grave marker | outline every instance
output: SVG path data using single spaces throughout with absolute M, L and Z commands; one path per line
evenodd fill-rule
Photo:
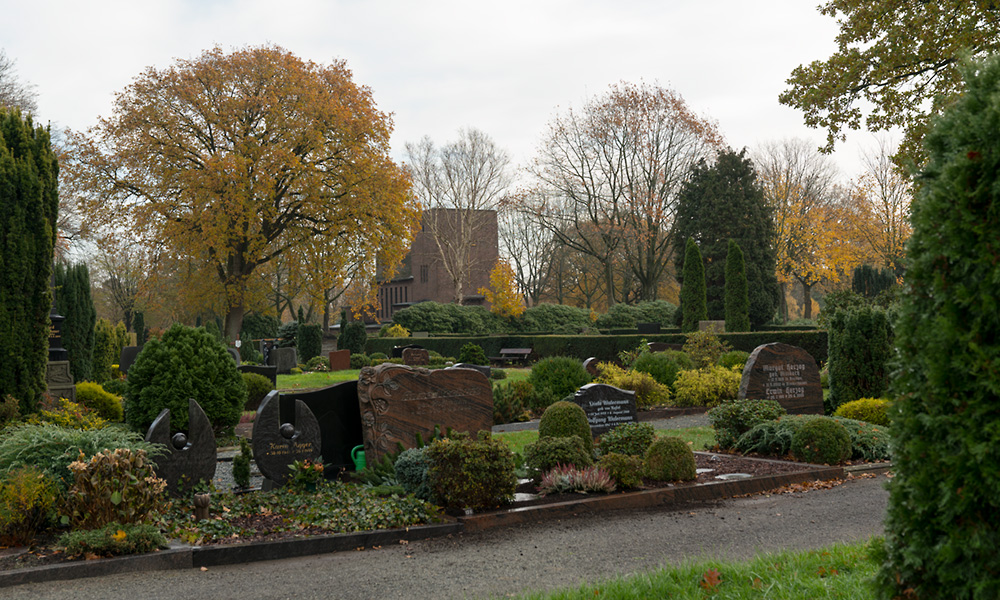
M 164 409 L 152 423 L 144 439 L 148 442 L 166 445 L 166 453 L 154 459 L 156 465 L 155 474 L 167 482 L 167 488 L 173 495 L 179 495 L 188 490 L 202 480 L 210 482 L 215 476 L 217 453 L 215 438 L 210 421 L 196 400 L 189 398 L 188 421 L 188 432 L 170 435 L 170 409 Z
M 338 371 L 350 369 L 350 350 L 338 350 L 329 352 L 330 371 Z
M 752 352 L 744 368 L 738 394 L 739 398 L 769 399 L 778 401 L 791 414 L 823 414 L 823 399 L 819 371 L 815 361 L 804 349 L 784 343 L 772 343 L 759 346 Z
M 358 394 L 364 438 L 365 456 L 368 465 L 374 465 L 388 452 L 395 451 L 398 443 L 407 448 L 415 447 L 418 432 L 427 441 L 433 437 L 435 426 L 473 433 L 482 430 L 491 431 L 493 412 L 492 390 L 489 380 L 482 373 L 469 369 L 447 369 L 431 370 L 387 363 L 378 366 L 362 368 L 358 385 Z
M 623 390 L 607 384 L 586 384 L 575 393 L 574 402 L 583 408 L 591 428 L 592 433 L 595 437 L 607 432 L 618 425 L 637 421 L 637 411 L 634 391 Z
M 328 479 L 335 478 L 341 467 L 354 471 L 354 464 L 351 458 L 351 452 L 354 447 L 363 444 L 362 426 L 358 398 L 358 384 L 357 380 L 343 382 L 321 389 L 305 392 L 299 392 L 281 395 L 280 402 L 281 410 L 290 413 L 294 410 L 294 401 L 301 401 L 306 405 L 315 417 L 319 428 L 322 460 L 327 468 L 324 473 Z
M 280 417 L 279 395 L 277 391 L 271 391 L 262 401 L 255 418 L 252 436 L 254 459 L 262 475 L 277 485 L 283 485 L 290 476 L 289 465 L 296 461 L 308 459 L 314 461 L 320 457 L 321 451 L 320 429 L 316 418 L 307 406 L 302 400 L 294 400 L 294 421 L 284 421 Z
M 414 366 L 425 366 L 429 365 L 429 353 L 426 349 L 420 348 L 405 348 L 402 352 L 402 358 L 405 365 Z

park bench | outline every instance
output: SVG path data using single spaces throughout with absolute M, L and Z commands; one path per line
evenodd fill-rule
M 532 352 L 532 348 L 503 348 L 500 352 L 500 356 L 496 357 L 490 357 L 491 365 L 501 367 L 513 364 L 518 364 L 522 366 L 527 366 L 528 360 Z

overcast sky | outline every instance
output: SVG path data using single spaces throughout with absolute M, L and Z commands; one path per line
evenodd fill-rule
M 438 145 L 453 140 L 461 127 L 476 127 L 486 132 L 521 165 L 530 161 L 547 123 L 556 114 L 606 92 L 610 84 L 622 81 L 660 84 L 679 92 L 698 114 L 716 120 L 728 144 L 737 149 L 787 137 L 802 137 L 821 145 L 824 133 L 804 127 L 800 113 L 777 102 L 793 67 L 829 56 L 835 48 L 836 20 L 820 15 L 814 3 L 801 0 L 684 2 L 676 0 L 507 1 L 500 3 L 434 0 L 164 0 L 91 1 L 31 0 L 5 5 L 0 26 L 0 46 L 16 63 L 18 78 L 33 84 L 38 95 L 38 120 L 81 131 L 110 113 L 114 96 L 147 66 L 166 67 L 178 58 L 193 58 L 217 44 L 227 50 L 248 45 L 277 44 L 305 59 L 328 64 L 333 58 L 345 59 L 357 83 L 369 86 L 380 109 L 394 114 L 393 154 L 401 159 L 404 145 L 428 134 Z M 857 175 L 859 151 L 876 145 L 871 134 L 857 133 L 833 155 L 846 177 Z

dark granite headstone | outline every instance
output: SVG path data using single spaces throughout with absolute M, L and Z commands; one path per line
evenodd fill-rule
M 600 376 L 600 370 L 598 367 L 599 360 L 595 357 L 591 357 L 582 362 L 585 369 L 592 377 L 596 377 Z
M 338 350 L 329 352 L 330 371 L 338 371 L 350 369 L 350 350 Z
M 69 361 L 69 351 L 62 347 L 62 340 L 61 335 L 63 324 L 65 317 L 58 314 L 54 304 L 49 314 L 50 323 L 48 361 L 54 362 Z
M 661 331 L 661 323 L 637 323 L 637 330 L 638 334 L 659 334 Z
M 233 358 L 237 366 L 241 365 L 241 357 L 238 349 L 231 347 L 227 347 L 227 351 Z
M 651 353 L 652 352 L 663 352 L 668 350 L 672 350 L 683 351 L 683 344 L 679 344 L 659 342 L 649 342 L 647 345 Z
M 783 343 L 772 343 L 759 346 L 752 352 L 745 366 L 738 394 L 739 398 L 769 399 L 778 401 L 790 414 L 823 414 L 823 399 L 819 371 L 815 361 L 804 349 Z
M 180 495 L 202 480 L 210 482 L 214 478 L 217 459 L 215 438 L 210 421 L 198 403 L 193 399 L 189 399 L 188 420 L 188 432 L 170 435 L 170 409 L 164 409 L 152 423 L 144 439 L 148 442 L 166 445 L 166 454 L 155 458 L 157 476 L 167 481 L 167 490 L 176 495 Z
M 316 418 L 303 401 L 294 400 L 294 420 L 286 421 L 281 418 L 279 395 L 277 391 L 272 391 L 263 399 L 255 417 L 252 436 L 254 459 L 262 475 L 276 485 L 283 485 L 290 476 L 289 466 L 294 462 L 308 459 L 314 462 L 321 456 L 320 428 Z
M 320 432 L 322 460 L 326 467 L 325 476 L 332 479 L 342 467 L 354 471 L 354 464 L 351 458 L 351 449 L 363 444 L 362 425 L 357 393 L 358 385 L 357 380 L 343 382 L 318 390 L 280 395 L 280 405 L 283 412 L 292 413 L 294 409 L 294 402 L 299 399 L 307 406 L 316 418 Z
M 492 370 L 490 366 L 475 365 L 468 363 L 457 363 L 447 367 L 451 369 L 460 368 L 473 369 L 479 371 L 488 378 L 491 376 Z
M 277 374 L 289 374 L 291 369 L 297 367 L 297 360 L 296 349 L 292 347 L 286 347 L 282 348 L 276 347 L 270 350 L 268 357 L 268 365 L 277 367 Z
M 273 388 L 277 387 L 276 382 L 277 368 L 273 366 L 257 365 L 248 365 L 242 364 L 238 366 L 238 370 L 242 373 L 255 373 L 267 377 L 271 382 Z
M 126 374 L 131 366 L 143 348 L 139 346 L 126 346 L 122 348 L 119 359 L 119 369 L 121 373 Z
M 436 424 L 442 428 L 474 433 L 481 430 L 491 431 L 493 416 L 493 401 L 490 381 L 481 373 L 471 369 L 447 369 L 431 370 L 388 363 L 362 369 L 358 385 L 358 392 L 363 428 L 366 461 L 368 465 L 377 464 L 385 453 L 395 451 L 398 442 L 407 448 L 416 447 L 416 434 L 420 434 L 425 441 L 431 439 Z
M 429 353 L 426 349 L 420 348 L 405 348 L 402 353 L 402 358 L 405 365 L 414 366 L 425 366 L 429 365 Z
M 417 349 L 423 349 L 423 346 L 416 344 L 410 344 L 403 346 L 396 346 L 392 348 L 391 355 L 392 358 L 403 358 L 403 351 L 410 348 Z
M 613 386 L 604 384 L 588 384 L 583 386 L 575 393 L 574 402 L 583 408 L 591 427 L 592 435 L 598 436 L 621 424 L 635 422 L 637 418 L 635 395 L 634 391 L 623 390 Z

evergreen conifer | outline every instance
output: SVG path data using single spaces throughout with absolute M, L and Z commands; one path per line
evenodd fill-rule
M 687 242 L 684 257 L 683 281 L 680 293 L 681 303 L 681 309 L 683 313 L 681 327 L 683 332 L 696 331 L 699 326 L 699 321 L 707 319 L 705 273 L 701 255 L 698 245 L 693 238 L 689 238 Z
M 54 281 L 56 310 L 65 318 L 62 327 L 62 343 L 69 356 L 71 374 L 76 382 L 93 380 L 92 371 L 96 316 L 96 312 L 91 296 L 89 270 L 85 263 L 70 265 L 59 263 L 55 266 Z
M 739 245 L 734 241 L 730 239 L 726 261 L 725 280 L 725 328 L 727 332 L 745 332 L 750 330 L 749 309 L 749 302 L 744 257 Z

